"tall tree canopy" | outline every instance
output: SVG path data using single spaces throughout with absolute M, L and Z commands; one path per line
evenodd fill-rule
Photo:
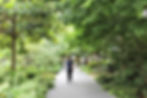
M 1 42 L 4 47 L 7 43 L 7 46 L 9 46 L 11 42 L 12 58 L 12 68 L 15 69 L 16 61 L 16 52 L 17 39 L 20 43 L 21 47 L 25 47 L 23 46 L 24 40 L 23 42 L 24 37 L 26 37 L 32 41 L 36 41 L 43 37 L 49 38 L 51 39 L 53 34 L 51 32 L 51 27 L 52 29 L 54 25 L 52 25 L 54 21 L 56 18 L 54 13 L 56 9 L 55 6 L 55 2 L 50 0 L 51 1 L 43 0 L 38 2 L 37 0 L 11 0 L 9 1 L 1 0 L 0 5 L 0 22 L 1 20 L 0 29 L 0 33 L 2 37 L 0 38 L 4 41 Z M 11 39 L 9 40 L 4 40 L 5 39 Z M 3 44 L 4 43 L 6 44 Z
M 77 42 L 79 47 L 90 47 L 93 49 L 85 48 L 87 52 L 88 51 L 95 52 L 101 55 L 111 59 L 111 60 L 112 61 L 107 64 L 107 69 L 109 70 L 104 70 L 107 74 L 103 75 L 105 80 L 106 79 L 111 81 L 108 82 L 107 80 L 106 84 L 113 84 L 114 88 L 117 86 L 121 88 L 122 87 L 126 87 L 122 92 L 127 95 L 125 97 L 122 95 L 117 95 L 121 98 L 147 98 L 145 96 L 147 82 L 146 79 L 147 64 L 146 60 L 147 56 L 147 50 L 146 52 L 147 46 L 147 32 L 146 34 L 147 29 L 146 27 L 147 23 L 147 19 L 144 17 L 143 12 L 146 8 L 147 4 L 147 1 L 145 0 L 140 1 L 136 0 L 130 0 L 126 1 L 122 0 L 85 0 L 87 1 L 81 0 L 66 0 L 63 4 L 65 5 L 61 7 L 63 10 L 64 14 L 63 18 L 66 23 L 73 23 L 78 30 L 78 28 L 82 29 L 82 33 L 77 35 Z M 131 95 L 131 91 L 129 94 L 127 89 L 131 89 L 132 88 L 133 95 Z M 107 72 L 109 72 L 109 76 Z

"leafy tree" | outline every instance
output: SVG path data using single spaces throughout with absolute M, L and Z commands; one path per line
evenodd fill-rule
M 132 97 L 131 92 L 127 94 L 127 90 L 126 90 L 128 87 L 133 89 L 134 91 L 133 96 L 134 94 L 136 98 L 146 98 L 145 93 L 144 93 L 146 90 L 145 85 L 147 85 L 145 77 L 146 67 L 147 44 L 147 36 L 146 32 L 147 28 L 146 29 L 147 22 L 146 18 L 144 18 L 142 14 L 144 10 L 146 7 L 147 1 L 143 0 L 143 1 L 134 0 L 136 1 L 128 0 L 129 1 L 118 0 L 85 0 L 87 1 L 79 0 L 66 0 L 63 3 L 64 6 L 61 5 L 62 10 L 64 14 L 63 18 L 66 23 L 72 23 L 74 24 L 76 28 L 80 28 L 83 30 L 81 34 L 77 36 L 77 45 L 83 47 L 92 47 L 93 49 L 86 48 L 86 51 L 92 51 L 101 54 L 101 55 L 111 59 L 111 63 L 110 61 L 105 67 L 109 70 L 103 70 L 108 74 L 102 75 L 105 77 L 101 78 L 106 80 L 105 84 L 109 84 L 109 86 L 113 84 L 115 84 L 110 88 L 115 88 L 114 85 L 119 87 L 119 86 L 123 87 L 126 86 L 126 88 L 121 91 L 126 93 L 124 93 L 126 97 L 126 98 L 130 98 Z M 123 98 L 124 98 L 124 95 L 118 95 L 119 97 L 123 96 Z M 118 92 L 122 89 L 114 91 Z M 123 80 L 119 81 L 120 77 Z
M 52 26 L 53 21 L 55 18 L 53 14 L 53 13 L 55 10 L 55 3 L 56 2 L 43 0 L 39 2 L 35 0 L 29 0 L 31 1 L 23 0 L 11 0 L 7 2 L 6 2 L 3 0 L 1 0 L 0 5 L 0 20 L 2 21 L 0 25 L 0 32 L 2 36 L 6 36 L 5 37 L 10 39 L 11 37 L 11 41 L 5 40 L 1 43 L 10 43 L 11 42 L 12 60 L 12 69 L 15 69 L 16 63 L 16 58 L 17 48 L 16 50 L 17 45 L 17 41 L 21 42 L 20 43 L 21 48 L 22 50 L 24 46 L 24 42 L 23 39 L 27 37 L 28 39 L 32 41 L 36 41 L 43 37 L 50 38 L 51 38 L 50 29 Z M 6 44 L 3 44 L 4 47 Z

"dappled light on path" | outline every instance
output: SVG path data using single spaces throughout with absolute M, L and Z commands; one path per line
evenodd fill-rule
M 73 81 L 72 82 L 68 82 L 66 78 L 66 70 L 64 69 L 58 74 L 55 82 L 55 88 L 54 88 L 50 91 L 48 92 L 47 97 L 48 98 L 115 98 L 109 94 L 105 91 L 95 82 L 93 78 L 89 76 L 80 70 L 78 69 L 80 68 L 75 68 L 73 77 Z

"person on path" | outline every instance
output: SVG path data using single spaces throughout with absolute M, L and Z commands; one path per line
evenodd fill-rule
M 67 65 L 66 63 L 67 67 L 67 78 L 69 82 L 72 81 L 73 69 L 73 59 L 70 57 L 68 57 L 67 60 Z

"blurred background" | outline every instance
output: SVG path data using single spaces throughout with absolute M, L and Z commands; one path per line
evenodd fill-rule
M 147 0 L 0 0 L 0 98 L 45 98 L 47 91 L 54 87 L 54 83 L 56 75 L 63 67 L 64 60 L 68 56 L 75 56 L 75 61 L 79 69 L 94 77 L 97 83 L 101 85 L 103 89 L 112 94 L 118 98 L 147 98 L 147 27 Z

